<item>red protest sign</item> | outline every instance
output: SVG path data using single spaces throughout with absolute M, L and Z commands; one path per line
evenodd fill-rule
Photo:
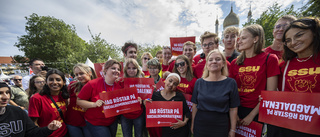
M 103 110 L 104 110 L 105 117 L 111 117 L 126 113 L 133 112 L 139 110 L 141 110 L 140 101 L 139 103 L 138 98 L 137 89 L 134 87 L 130 88 L 126 88 L 113 91 L 100 93 L 100 97 L 104 102 Z
M 125 88 L 136 87 L 137 89 L 137 91 L 142 100 L 144 100 L 148 98 L 151 98 L 153 93 L 154 87 L 153 88 L 154 82 L 153 78 L 124 78 L 124 86 Z
M 170 41 L 171 49 L 173 56 L 175 56 L 182 55 L 183 49 L 183 44 L 188 41 L 190 41 L 194 43 L 195 43 L 195 39 L 196 37 L 194 36 L 190 36 L 192 37 L 170 37 Z
M 262 99 L 260 103 L 259 112 L 259 121 L 264 122 L 269 124 L 294 130 L 301 132 L 312 134 L 320 135 L 320 129 L 319 131 L 320 123 L 320 105 L 319 101 L 320 95 L 319 93 L 306 93 L 290 92 L 268 91 L 262 91 L 261 93 Z
M 165 85 L 165 84 L 161 79 L 156 85 L 156 92 L 158 92 L 164 89 Z
M 236 137 L 260 137 L 262 132 L 262 127 L 263 125 L 257 122 L 252 121 L 250 124 L 251 125 L 246 126 L 240 125 L 236 127 Z
M 189 108 L 190 112 L 192 112 L 192 105 L 193 103 L 191 101 L 192 95 L 188 94 L 184 94 L 186 93 L 183 94 L 186 100 L 186 102 Z
M 97 77 L 103 77 L 104 76 L 103 73 L 103 69 L 104 63 L 94 63 L 94 67 L 97 75 Z
M 146 104 L 146 127 L 166 127 L 171 126 L 171 123 L 175 123 L 177 122 L 176 118 L 182 120 L 183 116 L 183 114 L 182 101 L 152 101 L 152 103 L 148 102 Z

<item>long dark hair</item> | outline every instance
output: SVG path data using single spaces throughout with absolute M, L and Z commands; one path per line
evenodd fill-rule
M 297 53 L 296 53 L 292 51 L 287 47 L 286 38 L 286 34 L 289 29 L 296 28 L 307 30 L 311 30 L 313 34 L 313 40 L 311 44 L 311 45 L 313 48 L 313 60 L 317 57 L 319 52 L 320 52 L 320 20 L 317 18 L 309 17 L 305 17 L 307 18 L 304 18 L 291 22 L 290 26 L 286 29 L 283 35 L 282 41 L 285 43 L 284 48 L 283 60 L 286 61 L 290 60 L 297 56 Z
M 185 60 L 183 61 L 187 64 L 184 64 L 187 66 L 186 77 L 187 80 L 190 81 L 192 80 L 194 76 L 193 77 L 193 73 L 190 61 L 185 55 L 179 55 L 176 59 L 176 61 L 179 59 Z M 181 78 L 181 75 L 179 71 L 178 71 L 176 66 L 174 66 L 173 71 L 175 73 L 177 73 Z
M 47 82 L 48 77 L 53 74 L 56 74 L 60 76 L 64 83 L 66 83 L 66 79 L 65 78 L 64 73 L 56 69 L 51 69 L 53 70 L 48 71 L 46 75 L 46 80 Z M 67 99 L 69 98 L 69 95 L 66 84 L 64 84 L 61 90 L 61 94 L 62 98 Z M 47 96 L 51 95 L 49 86 L 46 84 L 48 83 L 46 83 L 43 88 L 43 89 L 40 93 L 40 95 L 49 95 Z

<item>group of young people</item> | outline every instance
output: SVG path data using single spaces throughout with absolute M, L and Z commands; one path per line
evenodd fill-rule
M 297 19 L 289 14 L 280 18 L 274 26 L 273 32 L 274 40 L 272 45 L 264 49 L 265 43 L 265 36 L 263 28 L 256 24 L 246 26 L 240 30 L 236 27 L 228 27 L 223 31 L 225 51 L 218 51 L 219 41 L 217 34 L 206 31 L 200 38 L 203 53 L 195 56 L 196 50 L 195 44 L 189 41 L 184 43 L 183 53 L 172 60 L 172 55 L 170 47 L 164 47 L 159 55 L 155 58 L 149 53 L 144 53 L 141 57 L 142 66 L 136 61 L 138 49 L 137 44 L 130 42 L 125 43 L 122 49 L 125 59 L 123 63 L 113 59 L 109 60 L 104 64 L 102 76 L 98 78 L 94 69 L 85 64 L 76 64 L 73 69 L 76 80 L 72 82 L 67 86 L 64 74 L 56 69 L 49 70 L 43 78 L 41 66 L 45 64 L 40 60 L 32 60 L 30 64 L 33 68 L 36 75 L 23 78 L 28 80 L 30 98 L 28 110 L 28 115 L 31 120 L 24 113 L 22 122 L 26 127 L 19 134 L 34 135 L 34 134 L 54 136 L 98 137 L 102 136 L 115 137 L 119 123 L 121 124 L 123 136 L 128 137 L 134 136 L 167 137 L 171 136 L 178 137 L 189 137 L 192 133 L 194 137 L 212 136 L 217 137 L 234 137 L 236 132 L 236 124 L 248 126 L 252 121 L 258 122 L 260 95 L 262 90 L 275 91 L 302 92 L 309 94 L 320 92 L 320 71 L 320 59 L 319 55 L 320 49 L 320 20 L 316 18 L 307 18 Z M 104 102 L 98 95 L 103 92 L 108 92 L 124 88 L 123 78 L 135 78 L 153 78 L 155 85 L 160 81 L 164 81 L 165 85 L 161 91 L 154 91 L 151 99 L 144 100 L 138 99 L 141 105 L 141 110 L 120 115 L 106 118 L 103 111 Z M 178 120 L 169 127 L 162 127 L 146 128 L 145 109 L 145 104 L 154 101 L 183 101 L 183 120 Z M 6 105 L 10 99 L 10 87 L 0 83 L 0 93 L 1 97 L 0 116 L 1 122 L 10 125 L 10 120 L 5 120 L 4 116 L 18 119 L 17 115 L 10 115 L 15 111 L 22 113 L 18 108 Z M 267 124 L 267 137 L 317 136 Z M 1 136 L 9 135 L 17 137 L 18 133 L 12 128 L 6 132 L 0 132 Z M 192 109 L 188 108 L 184 94 L 191 94 Z M 315 73 L 306 73 L 302 70 L 311 70 Z M 36 126 L 48 128 L 38 129 Z M 311 81 L 302 83 L 300 81 Z

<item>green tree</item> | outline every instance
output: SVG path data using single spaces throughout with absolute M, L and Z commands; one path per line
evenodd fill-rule
M 138 63 L 142 65 L 141 58 L 142 54 L 145 52 L 150 52 L 154 58 L 156 55 L 157 51 L 162 50 L 162 46 L 158 45 L 144 44 L 139 44 L 138 46 L 138 50 L 137 59 Z
M 303 16 L 315 16 L 320 17 L 320 1 L 318 0 L 309 0 L 308 3 L 301 8 L 300 9 L 302 13 Z
M 113 44 L 108 43 L 105 39 L 103 39 L 100 37 L 101 33 L 100 33 L 97 35 L 93 35 L 88 26 L 88 29 L 90 33 L 92 38 L 86 46 L 86 48 L 84 52 L 86 56 L 87 57 L 94 63 L 102 63 L 106 62 L 109 58 L 115 59 L 121 62 L 122 58 L 120 55 L 121 55 L 121 51 L 120 47 Z
M 299 14 L 295 11 L 294 10 L 294 6 L 292 5 L 289 7 L 283 10 L 281 10 L 281 5 L 280 5 L 277 3 L 275 3 L 260 15 L 260 17 L 255 20 L 253 18 L 251 21 L 244 24 L 242 25 L 244 26 L 252 24 L 259 24 L 263 27 L 265 34 L 265 41 L 266 39 L 265 47 L 266 47 L 272 44 L 273 40 L 273 31 L 274 25 L 278 19 L 282 16 L 287 15 L 292 15 L 296 16 Z
M 68 67 L 71 68 L 77 61 L 81 62 L 85 61 L 83 56 L 79 53 L 85 49 L 86 42 L 79 37 L 76 33 L 75 25 L 67 25 L 64 21 L 48 16 L 39 16 L 34 13 L 29 17 L 25 17 L 27 21 L 25 29 L 27 34 L 22 36 L 18 37 L 18 42 L 14 46 L 18 47 L 20 51 L 24 52 L 26 57 L 30 59 L 35 58 L 39 58 L 43 59 L 46 64 L 50 67 L 57 68 L 65 72 Z

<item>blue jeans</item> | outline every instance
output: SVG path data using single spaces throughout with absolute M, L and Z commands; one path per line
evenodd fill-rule
M 93 125 L 87 121 L 86 120 L 86 125 L 88 129 L 93 137 L 114 137 L 116 136 L 117 128 L 117 123 L 118 125 L 117 119 L 114 123 L 109 126 L 97 126 Z
M 134 119 L 129 119 L 125 118 L 122 114 L 120 118 L 121 124 L 123 135 L 123 137 L 132 137 L 132 126 L 134 126 L 134 130 L 135 134 L 134 132 L 135 137 L 142 137 L 142 131 L 144 124 L 144 119 L 143 115 L 140 115 L 138 118 Z
M 92 137 L 92 136 L 87 127 L 85 126 L 86 127 L 74 126 L 66 124 L 67 126 L 68 132 L 70 137 Z

